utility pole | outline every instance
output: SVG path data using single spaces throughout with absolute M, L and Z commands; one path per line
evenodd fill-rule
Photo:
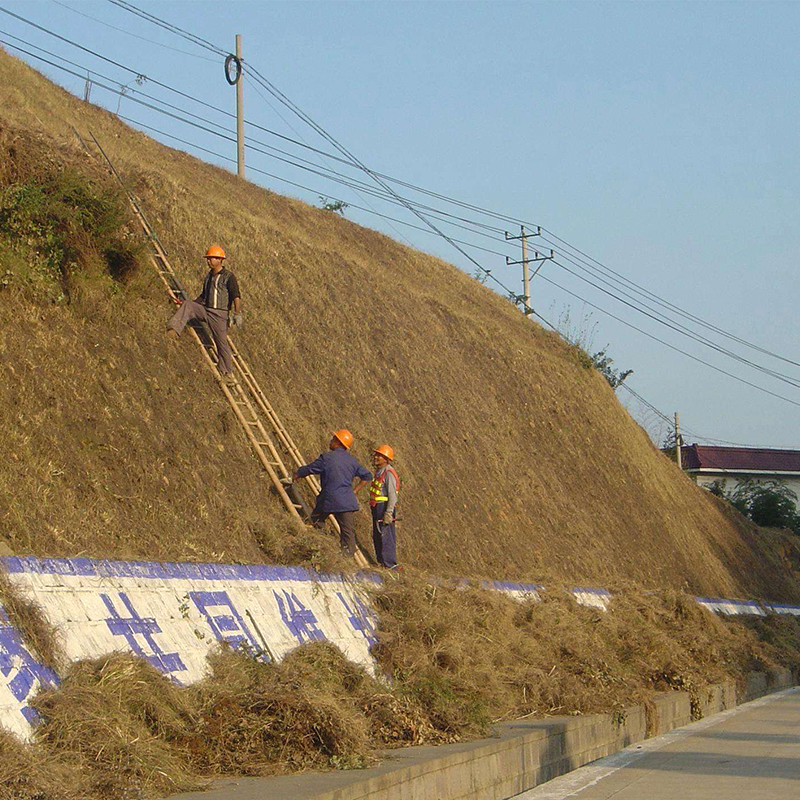
M 677 466 L 682 470 L 681 438 L 680 431 L 679 416 L 676 411 L 674 415 L 675 425 L 675 434 L 676 448 Z
M 523 302 L 523 312 L 526 316 L 532 314 L 533 310 L 530 303 L 530 281 L 538 272 L 544 262 L 554 258 L 554 251 L 550 249 L 550 256 L 544 255 L 535 250 L 533 259 L 528 257 L 528 236 L 541 236 L 541 227 L 537 227 L 536 233 L 528 233 L 524 226 L 520 226 L 520 236 L 513 236 L 505 231 L 505 239 L 509 241 L 514 240 L 520 240 L 522 248 L 522 261 L 513 261 L 506 256 L 506 265 L 522 264 L 523 294 L 517 299 Z M 529 274 L 529 264 L 536 262 L 540 263 L 531 277 Z
M 520 227 L 521 235 L 522 257 L 523 281 L 523 291 L 524 313 L 529 314 L 528 309 L 530 309 L 529 271 L 529 265 L 527 247 L 527 236 L 524 225 Z
M 84 98 L 84 102 L 89 102 L 91 93 L 92 84 L 89 73 L 87 70 L 87 75 L 85 83 Z
M 244 124 L 243 115 L 243 88 L 241 70 L 242 56 L 241 35 L 237 34 L 235 38 L 235 53 L 238 64 L 238 77 L 236 83 L 236 103 L 237 125 L 237 168 L 238 176 L 243 179 L 245 178 Z

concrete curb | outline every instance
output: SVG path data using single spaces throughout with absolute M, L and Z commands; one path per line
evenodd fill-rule
M 661 694 L 649 705 L 633 705 L 617 713 L 508 722 L 500 725 L 496 739 L 434 748 L 409 748 L 388 753 L 386 762 L 376 768 L 362 772 L 305 774 L 268 779 L 252 779 L 226 785 L 198 797 L 276 798 L 283 800 L 505 800 L 598 759 L 615 753 L 627 746 L 686 725 L 693 721 L 691 697 L 686 691 Z M 696 710 L 703 718 L 756 698 L 795 685 L 791 670 L 782 669 L 766 673 L 751 673 L 745 689 L 738 697 L 733 681 L 713 686 Z

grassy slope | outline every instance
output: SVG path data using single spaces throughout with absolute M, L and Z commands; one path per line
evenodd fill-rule
M 61 159 L 97 169 L 81 152 L 69 125 L 93 130 L 143 201 L 184 282 L 195 288 L 205 270 L 199 255 L 212 240 L 224 245 L 242 282 L 248 327 L 236 338 L 271 400 L 309 458 L 324 448 L 331 427 L 347 426 L 356 433 L 356 455 L 366 462 L 369 447 L 386 440 L 394 445 L 403 482 L 402 560 L 438 572 L 612 584 L 629 579 L 706 593 L 800 597 L 783 552 L 796 561 L 796 550 L 775 535 L 761 533 L 725 511 L 662 456 L 623 409 L 601 375 L 582 367 L 561 339 L 533 324 L 506 302 L 452 266 L 329 213 L 256 187 L 127 128 L 111 115 L 76 99 L 0 51 L 0 123 L 38 135 Z M 10 453 L 0 464 L 0 527 L 16 549 L 40 553 L 259 560 L 304 558 L 307 551 L 287 537 L 288 523 L 272 497 L 230 413 L 187 339 L 168 364 L 159 334 L 169 313 L 154 276 L 138 283 L 90 314 L 73 307 L 14 305 L 0 293 L 0 354 L 8 377 L 0 391 Z

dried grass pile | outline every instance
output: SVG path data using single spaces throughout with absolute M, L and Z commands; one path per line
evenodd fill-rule
M 373 762 L 376 746 L 438 740 L 437 736 L 420 712 L 407 701 L 397 699 L 390 690 L 359 666 L 347 660 L 335 646 L 320 641 L 294 650 L 278 665 L 256 661 L 239 652 L 224 650 L 211 658 L 212 675 L 197 688 L 203 718 L 192 741 L 191 758 L 201 770 L 217 774 L 263 775 L 323 768 L 361 768 Z
M 63 656 L 61 652 L 56 629 L 47 619 L 41 606 L 29 598 L 16 587 L 3 567 L 0 565 L 0 606 L 11 624 L 20 634 L 29 650 L 37 657 L 39 661 L 52 669 L 57 670 L 63 662 Z
M 183 753 L 182 744 L 196 726 L 195 695 L 190 689 L 179 687 L 144 661 L 129 655 L 115 654 L 108 657 L 72 664 L 60 688 L 41 692 L 32 703 L 45 720 L 37 732 L 38 745 L 48 751 L 55 763 L 77 765 L 80 775 L 78 792 L 81 796 L 112 798 L 157 796 L 200 788 L 206 784 L 191 768 Z
M 620 593 L 606 612 L 578 605 L 569 592 L 548 591 L 540 602 L 519 603 L 494 591 L 432 584 L 420 579 L 389 583 L 375 593 L 375 601 L 381 611 L 379 643 L 373 651 L 397 685 L 397 691 L 419 703 L 435 728 L 451 738 L 484 732 L 491 721 L 528 715 L 587 713 L 612 710 L 633 702 L 647 702 L 654 692 L 678 689 L 689 691 L 697 706 L 707 685 L 727 678 L 742 682 L 749 670 L 767 667 L 788 659 L 800 665 L 800 647 L 780 653 L 759 641 L 752 631 L 720 620 L 687 596 L 672 592 L 658 594 Z
M 61 759 L 53 757 L 51 752 L 38 744 L 25 744 L 13 734 L 0 727 L 0 800 L 76 800 L 81 795 L 76 789 L 81 779 L 77 766 Z
M 160 796 L 204 787 L 210 777 L 221 775 L 270 775 L 314 769 L 358 769 L 375 762 L 377 748 L 408 743 L 436 742 L 442 740 L 416 705 L 398 696 L 328 643 L 319 642 L 295 649 L 279 664 L 263 663 L 242 652 L 223 649 L 211 656 L 209 677 L 193 686 L 178 686 L 144 661 L 122 653 L 72 664 L 59 688 L 41 691 L 32 703 L 43 718 L 33 745 L 25 746 L 8 733 L 0 737 L 0 784 L 5 795 L 21 800 L 89 798 L 116 799 Z
M 259 662 L 241 653 L 226 650 L 211 658 L 212 674 L 197 690 L 202 711 L 201 718 L 191 745 L 191 759 L 211 773 L 258 775 L 326 767 L 357 768 L 368 764 L 372 749 L 367 721 L 358 707 L 358 697 L 372 681 L 363 670 L 347 661 L 337 649 L 324 642 L 295 650 L 279 665 Z

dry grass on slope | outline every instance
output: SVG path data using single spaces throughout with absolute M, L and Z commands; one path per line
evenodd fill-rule
M 0 405 L 8 416 L 4 426 L 4 456 L 0 463 L 0 530 L 15 552 L 48 555 L 297 563 L 333 568 L 342 566 L 334 541 L 292 523 L 269 497 L 269 488 L 225 402 L 188 338 L 168 354 L 160 325 L 167 310 L 154 273 L 144 259 L 138 229 L 130 225 L 127 203 L 105 173 L 29 137 L 0 127 L 0 148 L 5 155 L 0 168 L 0 273 L 5 274 L 0 303 L 14 312 L 0 329 L 0 353 L 9 379 L 0 383 Z
M 248 319 L 239 344 L 272 401 L 309 459 L 324 447 L 330 428 L 346 425 L 357 435 L 356 455 L 366 462 L 370 447 L 387 440 L 395 447 L 403 480 L 401 560 L 439 573 L 607 584 L 630 580 L 712 594 L 800 598 L 797 580 L 778 560 L 778 572 L 763 565 L 773 559 L 758 532 L 727 515 L 653 447 L 597 372 L 585 369 L 568 345 L 523 317 L 510 304 L 453 267 L 340 217 L 264 190 L 132 131 L 107 112 L 82 103 L 17 61 L 0 52 L 0 120 L 36 132 L 64 158 L 85 161 L 69 125 L 93 129 L 143 201 L 183 280 L 192 288 L 198 285 L 204 268 L 200 256 L 208 242 L 221 242 L 241 280 Z M 235 509 L 227 494 L 253 499 L 258 478 L 245 476 L 241 439 L 225 429 L 232 421 L 211 389 L 192 399 L 192 363 L 165 365 L 152 344 L 168 314 L 152 295 L 129 303 L 136 325 L 131 345 L 145 374 L 126 370 L 127 390 L 136 398 L 146 391 L 151 417 L 130 420 L 129 429 L 161 432 L 159 466 L 176 453 L 168 492 L 141 478 L 141 491 L 124 480 L 107 496 L 92 489 L 91 519 L 108 518 L 118 534 L 121 518 L 116 503 L 126 504 L 128 518 L 148 518 L 151 543 L 165 538 L 187 558 L 207 553 L 208 545 L 191 531 L 223 530 L 216 556 L 258 558 L 254 524 L 267 517 L 268 537 L 283 551 L 274 503 L 255 511 L 255 500 Z M 25 336 L 37 345 L 28 361 L 39 374 L 64 369 L 75 387 L 90 385 L 92 372 L 53 353 L 33 313 L 24 312 Z M 225 488 L 203 494 L 201 481 L 183 482 L 184 463 L 202 452 L 209 458 L 208 475 L 224 476 Z M 51 508 L 46 545 L 65 549 L 75 518 Z M 98 437 L 110 430 L 100 397 L 90 396 L 85 407 Z M 40 460 L 61 469 L 55 444 L 26 431 Z M 94 342 L 106 348 L 127 324 L 121 319 L 94 327 Z M 99 531 L 96 549 L 119 555 L 131 551 Z M 19 519 L 27 547 L 41 547 L 39 530 Z M 160 418 L 168 406 L 183 445 L 178 445 Z M 112 457 L 137 472 L 135 447 Z M 47 313 L 48 325 L 73 325 L 57 308 Z M 85 454 L 87 468 L 102 462 L 103 454 Z M 105 384 L 113 394 L 122 384 L 113 373 Z M 213 453 L 222 429 L 226 456 Z M 70 338 L 85 355 L 77 329 Z M 22 342 L 8 355 L 19 359 Z M 97 355 L 87 366 L 101 369 Z

